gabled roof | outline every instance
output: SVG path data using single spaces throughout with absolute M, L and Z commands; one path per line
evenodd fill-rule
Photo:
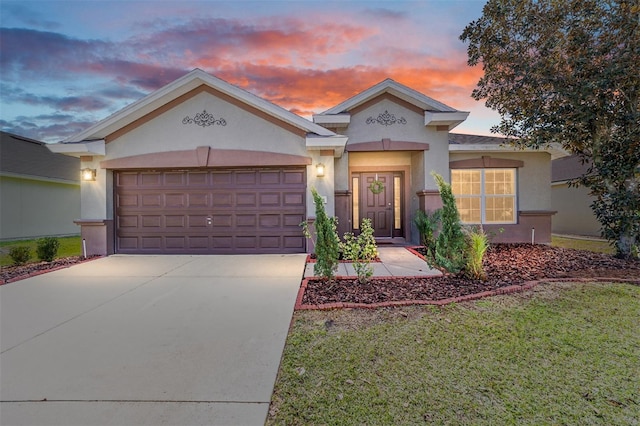
M 36 140 L 5 132 L 0 132 L 0 174 L 5 176 L 18 177 L 23 177 L 56 181 L 79 183 L 80 164 L 78 159 L 54 153 L 47 149 L 47 144 Z
M 385 93 L 391 94 L 425 111 L 452 112 L 457 112 L 457 110 L 417 91 L 394 81 L 393 79 L 388 78 L 383 81 L 331 108 L 319 115 L 328 115 L 345 113 L 362 104 Z
M 313 117 L 314 122 L 330 127 L 347 127 L 350 122 L 350 111 L 384 94 L 390 94 L 424 111 L 425 126 L 446 125 L 451 129 L 463 122 L 468 116 L 469 112 L 460 111 L 388 78 L 372 87 Z
M 335 136 L 335 133 L 328 130 L 276 105 L 227 82 L 211 75 L 200 69 L 194 69 L 193 71 L 124 108 L 83 131 L 66 139 L 64 142 L 79 142 L 103 139 L 107 136 L 184 94 L 202 85 L 206 85 L 261 111 L 266 114 L 304 131 L 322 136 Z

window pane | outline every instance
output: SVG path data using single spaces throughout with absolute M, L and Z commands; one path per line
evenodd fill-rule
M 360 229 L 359 222 L 359 177 L 352 177 L 352 205 L 353 217 L 352 219 L 353 229 Z
M 500 223 L 515 222 L 515 197 L 486 197 L 485 202 L 485 223 Z
M 452 170 L 451 175 L 451 184 L 453 195 L 481 195 L 481 170 Z
M 456 197 L 456 203 L 460 216 L 462 223 L 481 223 L 481 199 L 478 197 Z
M 401 229 L 402 222 L 401 213 L 401 180 L 400 176 L 394 176 L 394 229 Z
M 491 169 L 489 170 L 485 170 L 485 194 L 490 195 L 514 195 L 515 171 L 510 169 Z

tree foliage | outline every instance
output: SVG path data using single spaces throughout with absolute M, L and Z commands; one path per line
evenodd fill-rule
M 315 249 L 316 257 L 316 262 L 314 265 L 314 274 L 327 279 L 333 279 L 337 271 L 339 260 L 339 247 L 340 241 L 337 232 L 337 226 L 336 219 L 328 217 L 324 208 L 324 201 L 315 189 L 316 188 L 312 188 L 312 195 L 314 200 L 316 217 L 314 224 L 316 235 Z
M 431 172 L 438 186 L 443 204 L 441 211 L 441 229 L 437 237 L 435 245 L 435 260 L 436 264 L 450 272 L 455 273 L 460 272 L 465 263 L 465 255 L 466 243 L 460 220 L 460 218 L 455 199 L 450 186 L 438 173 Z
M 603 236 L 615 243 L 619 255 L 629 257 L 640 239 L 640 3 L 636 0 L 489 0 L 484 8 L 482 17 L 466 26 L 460 38 L 468 44 L 468 65 L 482 65 L 484 72 L 471 96 L 477 100 L 484 99 L 487 106 L 500 112 L 501 122 L 491 130 L 512 137 L 515 146 L 539 148 L 551 143 L 559 143 L 568 151 L 579 156 L 588 167 L 587 173 L 574 183 L 588 187 L 595 199 L 591 207 L 600 223 Z

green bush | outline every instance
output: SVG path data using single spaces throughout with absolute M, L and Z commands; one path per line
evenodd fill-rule
M 43 261 L 50 262 L 56 257 L 57 253 L 60 243 L 58 239 L 54 237 L 46 237 L 37 240 L 37 245 L 36 252 L 39 259 Z
M 438 210 L 425 212 L 426 211 L 420 210 L 416 211 L 414 218 L 414 223 L 416 226 L 420 235 L 420 240 L 425 249 L 426 255 L 426 259 L 430 266 L 435 265 L 435 256 L 436 242 L 435 233 L 439 226 L 441 218 L 442 209 L 436 209 Z
M 374 230 L 371 223 L 371 219 L 365 218 L 361 222 L 360 233 L 357 238 L 353 233 L 348 232 L 344 234 L 344 242 L 340 244 L 345 260 L 350 260 L 358 277 L 359 283 L 366 283 L 373 274 L 373 267 L 369 263 L 377 257 L 377 247 L 374 236 Z
M 466 259 L 465 268 L 465 275 L 471 279 L 484 280 L 486 279 L 486 274 L 483 268 L 483 258 L 489 246 L 489 239 L 487 235 L 481 227 L 473 227 L 467 229 L 466 233 L 467 241 Z
M 442 214 L 441 218 L 442 222 L 442 228 L 436 240 L 435 259 L 436 265 L 443 268 L 452 273 L 459 273 L 465 265 L 465 252 L 466 244 L 454 196 L 452 192 L 451 187 L 438 173 L 431 172 L 438 185 L 443 203 Z
M 334 218 L 329 218 L 326 214 L 324 207 L 324 201 L 313 187 L 312 194 L 314 199 L 316 218 L 314 223 L 316 235 L 315 247 L 316 261 L 314 268 L 314 275 L 329 279 L 333 279 L 337 271 L 339 260 L 339 247 L 340 241 L 337 232 L 337 220 Z
M 31 249 L 27 246 L 17 246 L 11 248 L 9 254 L 13 262 L 13 264 L 18 266 L 26 263 L 30 260 L 31 256 Z

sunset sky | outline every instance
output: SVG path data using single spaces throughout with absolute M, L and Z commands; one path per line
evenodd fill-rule
M 87 0 L 11 1 L 1 0 L 0 5 L 0 123 L 3 130 L 48 142 L 56 142 L 81 131 L 195 68 L 199 68 L 307 118 L 325 110 L 387 78 L 392 78 L 448 105 L 472 114 L 455 132 L 489 135 L 499 116 L 469 97 L 483 70 L 466 66 L 466 46 L 458 39 L 464 27 L 481 16 L 484 0 L 398 1 L 167 1 Z

